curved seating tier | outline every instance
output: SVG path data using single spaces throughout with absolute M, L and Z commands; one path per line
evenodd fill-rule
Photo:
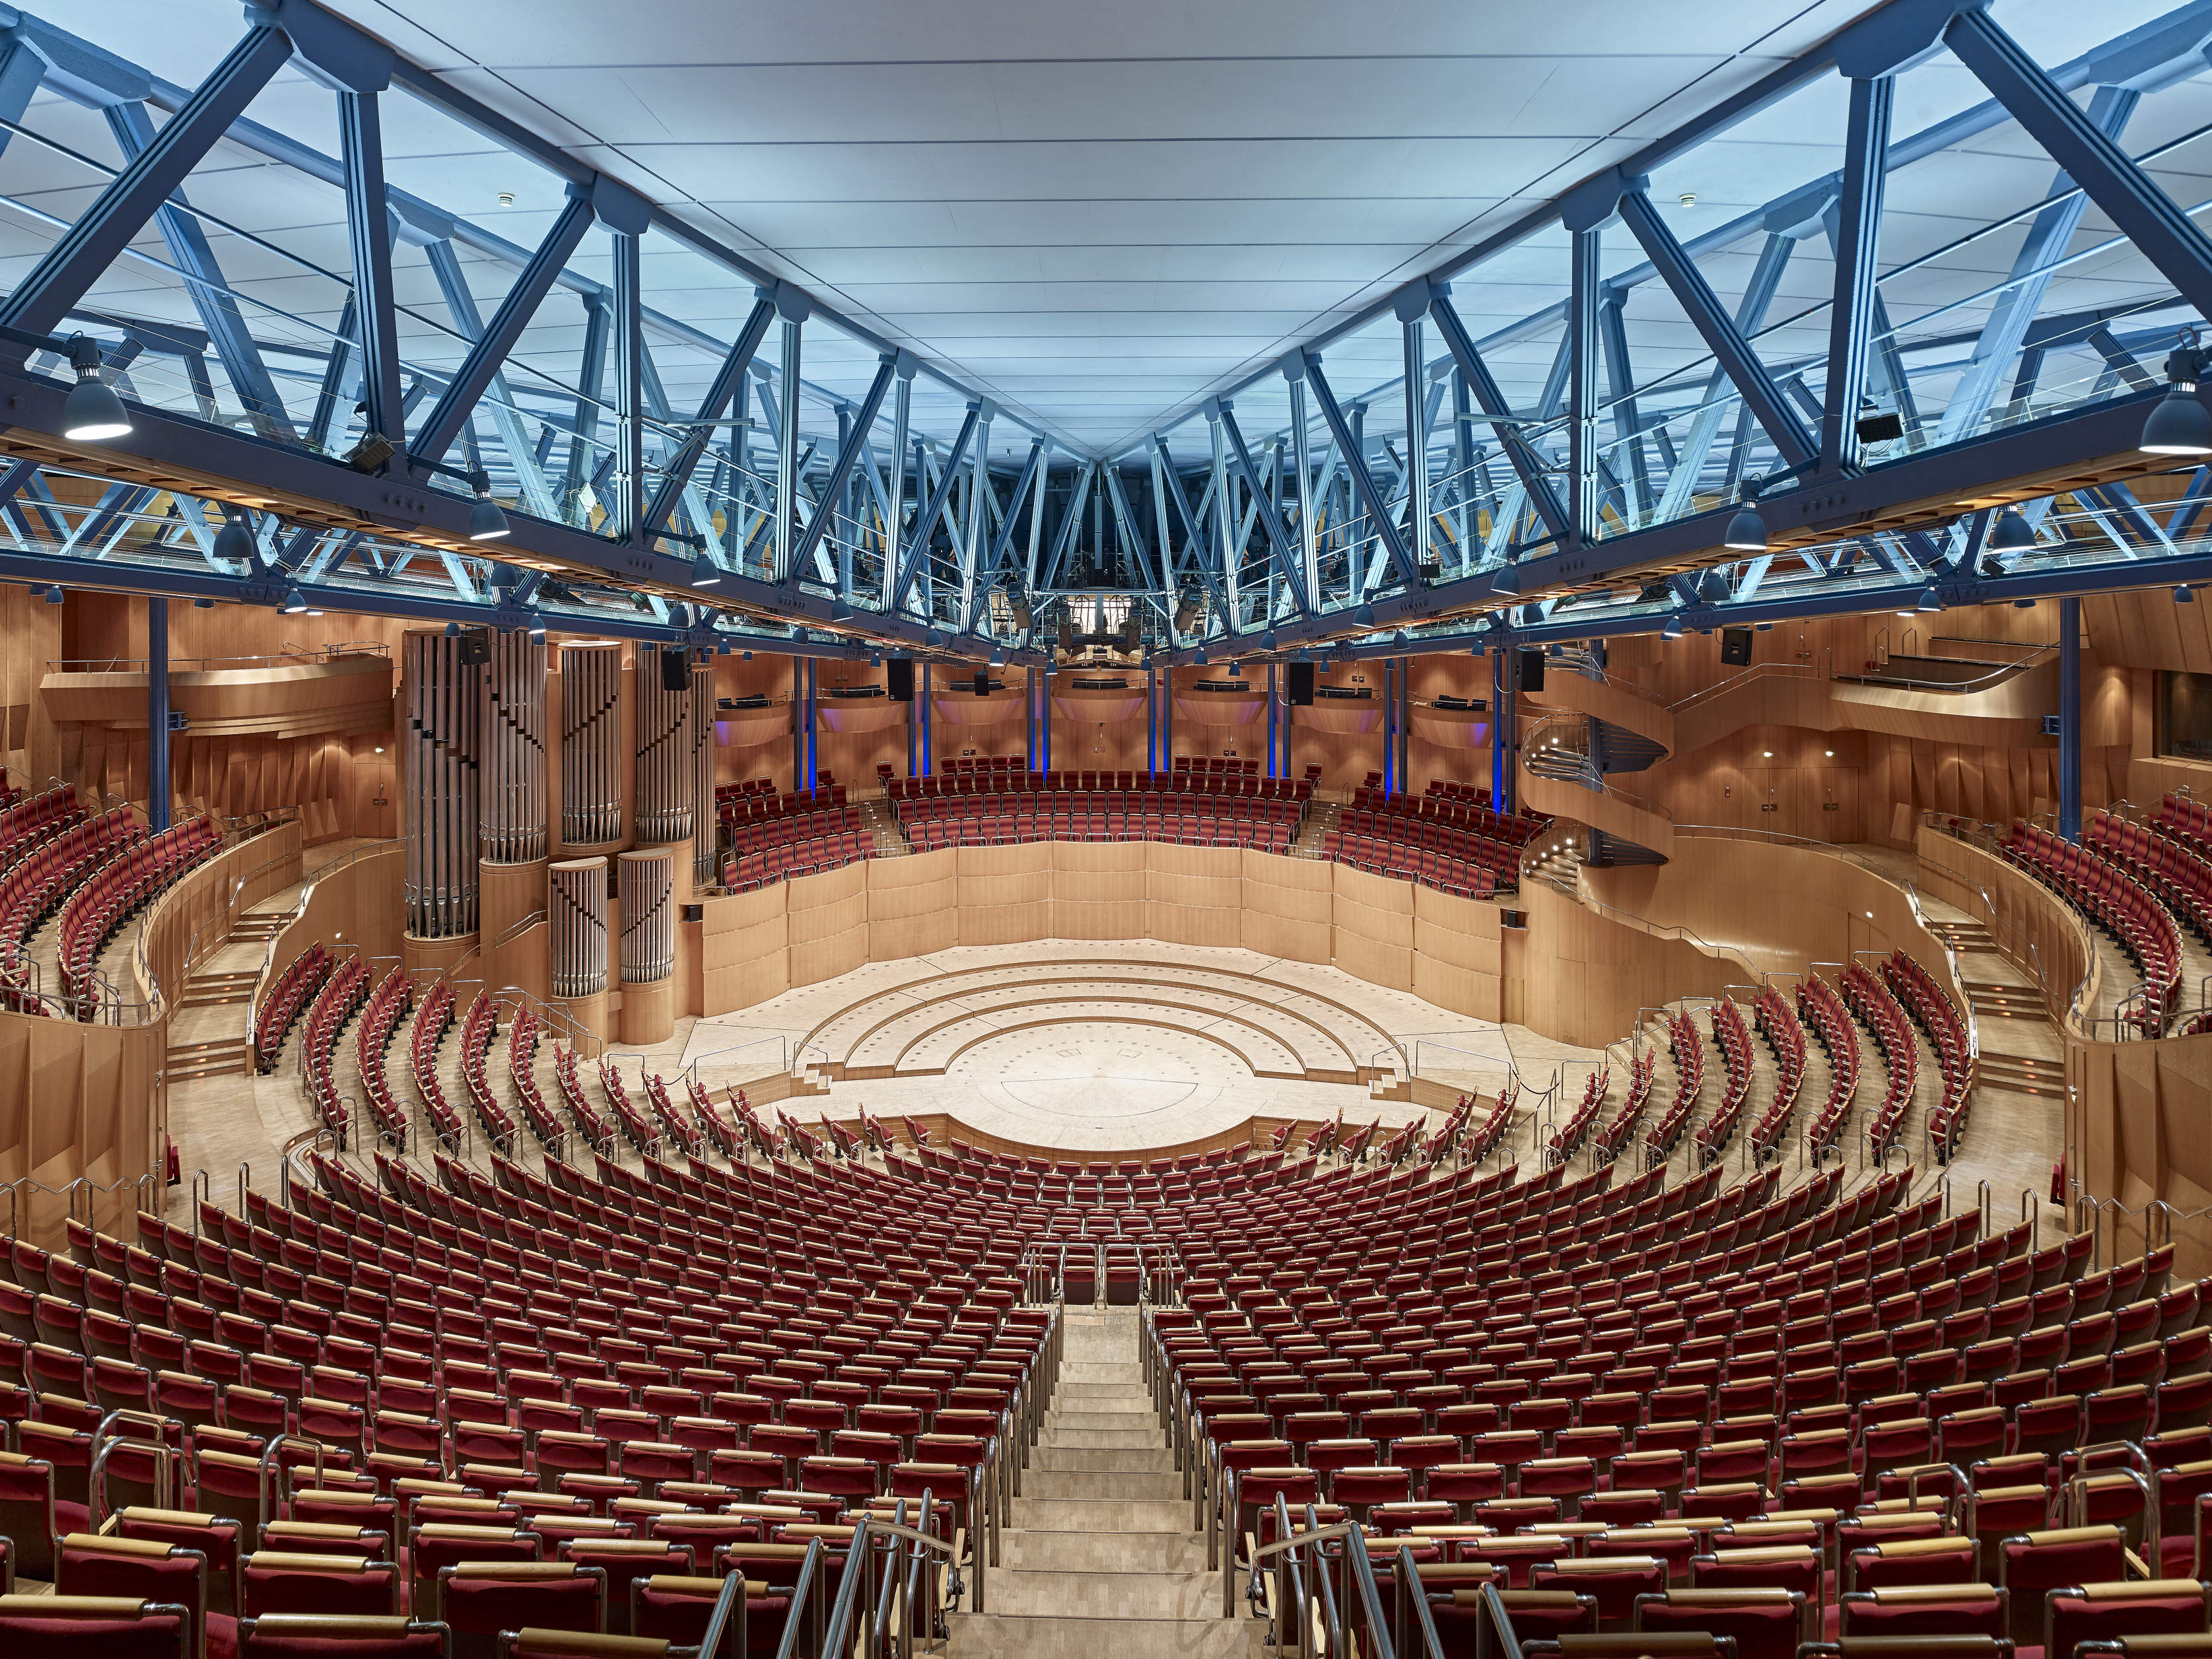
M 336 968 L 335 958 L 319 941 L 297 956 L 277 974 L 253 1019 L 252 1039 L 256 1069 L 264 1074 L 272 1070 L 283 1043 L 301 1014 L 313 1003 Z
M 410 1073 L 417 1094 L 437 1142 L 449 1150 L 459 1146 L 463 1130 L 462 1121 L 446 1096 L 437 1074 L 437 1055 L 446 1031 L 453 1022 L 456 999 L 450 984 L 442 980 L 434 982 L 421 999 L 410 1035 Z
M 1881 1157 L 1895 1144 L 1916 1093 L 1918 1052 L 1905 1013 L 1887 985 L 1855 961 L 1844 970 L 1841 992 L 1847 1006 L 1871 1033 L 1883 1057 L 1887 1078 L 1883 1098 L 1876 1109 L 1869 1130 L 1869 1156 Z
M 64 993 L 75 1002 L 80 1019 L 91 1019 L 95 1011 L 93 981 L 95 957 L 128 917 L 194 866 L 214 855 L 222 848 L 222 833 L 211 817 L 202 815 L 149 836 L 134 824 L 116 836 L 117 850 L 64 900 L 59 927 L 58 961 Z
M 1104 842 L 1139 839 L 1287 852 L 1304 810 L 1289 781 L 1139 773 L 1132 787 L 1077 787 L 1066 781 L 1073 774 L 1006 773 L 908 781 L 960 787 L 894 798 L 895 810 L 909 840 L 921 851 L 957 845 L 999 844 L 1043 840 Z M 1262 786 L 1279 786 L 1263 797 Z
M 2135 963 L 2145 979 L 2145 1003 L 2133 1016 L 2148 1035 L 2159 1035 L 2172 1006 L 2181 970 L 2180 927 L 2165 905 L 2124 866 L 2094 847 L 2076 846 L 2041 828 L 2015 821 L 2000 850 L 2007 859 L 2051 890 L 2109 936 Z
M 356 1033 L 356 1058 L 368 1109 L 380 1138 L 395 1150 L 404 1151 L 408 1138 L 407 1115 L 391 1088 L 386 1061 L 395 1035 L 412 1009 L 415 987 L 404 970 L 395 968 L 373 990 Z
M 319 1122 L 335 1134 L 341 1150 L 346 1146 L 352 1121 L 351 1104 L 337 1088 L 332 1067 L 337 1044 L 343 1030 L 371 995 L 371 974 L 367 965 L 356 956 L 333 969 L 326 962 L 302 1032 L 301 1068 L 310 1105 Z

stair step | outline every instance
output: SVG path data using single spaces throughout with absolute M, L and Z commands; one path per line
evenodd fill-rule
M 1063 1626 L 1058 1619 L 993 1613 L 963 1615 L 953 1620 L 949 1652 L 961 1659 L 1032 1658 L 1039 1655 L 1082 1655 L 1084 1659 L 1156 1659 L 1166 1653 L 1182 1659 L 1243 1659 L 1253 1650 L 1247 1626 L 1257 1630 L 1257 1621 L 1220 1619 L 1217 1601 L 1211 1619 L 1171 1620 L 1118 1616 L 1085 1620 L 1079 1626 Z

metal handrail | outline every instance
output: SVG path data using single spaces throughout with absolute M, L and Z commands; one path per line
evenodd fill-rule
M 363 640 L 337 642 L 311 650 L 285 646 L 279 653 L 228 657 L 169 657 L 163 659 L 169 672 L 204 672 L 218 668 L 275 667 L 325 664 L 351 658 L 390 658 L 389 646 L 381 641 Z M 152 659 L 112 657 L 106 659 L 52 659 L 45 662 L 48 672 L 150 672 Z M 198 664 L 197 671 L 186 665 Z

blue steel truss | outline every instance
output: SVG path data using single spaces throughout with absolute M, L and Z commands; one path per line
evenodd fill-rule
M 30 15 L 0 9 L 0 201 L 54 232 L 44 254 L 0 301 L 0 326 L 90 335 L 138 422 L 126 441 L 94 450 L 59 435 L 64 360 L 22 344 L 0 349 L 2 574 L 43 581 L 90 562 L 92 584 L 266 601 L 272 585 L 329 605 L 428 617 L 513 617 L 518 592 L 599 629 L 812 651 L 892 649 L 1044 660 L 1065 599 L 1128 590 L 1156 662 L 1230 642 L 1238 655 L 1477 646 L 1855 610 L 2202 580 L 2204 476 L 2154 507 L 2130 483 L 2158 470 L 2135 446 L 2166 343 L 2212 308 L 2212 241 L 2145 168 L 2201 133 L 2132 157 L 2121 143 L 2141 99 L 2204 67 L 2212 0 L 2197 0 L 2051 70 L 2034 64 L 1979 0 L 1899 0 L 1548 204 L 1106 454 L 1088 455 L 604 178 L 307 0 L 275 0 L 200 87 L 174 88 Z M 350 258 L 337 272 L 251 237 L 323 287 L 327 312 L 279 313 L 228 281 L 209 232 L 247 235 L 194 206 L 186 181 L 221 140 L 344 191 Z M 1842 167 L 1702 235 L 1679 237 L 1650 196 L 1655 170 L 1826 76 L 1850 83 Z M 536 247 L 525 249 L 384 182 L 380 100 L 418 97 L 565 179 L 565 204 Z M 1879 253 L 1886 179 L 2007 120 L 2043 147 L 2059 175 L 2043 201 L 1887 270 Z M 721 340 L 647 303 L 640 248 L 653 238 L 690 251 L 758 291 L 734 338 Z M 1452 294 L 1502 254 L 1564 237 L 1565 297 L 1476 337 Z M 1895 324 L 1886 282 L 2019 223 L 2026 236 L 2004 283 Z M 341 154 L 325 155 L 246 118 L 254 94 L 295 58 L 332 90 Z M 1989 100 L 1902 138 L 1893 132 L 1897 77 L 1945 52 L 1990 92 Z M 1784 350 L 1775 305 L 1795 251 L 1817 238 L 1834 256 L 1823 352 Z M 102 181 L 91 204 L 64 222 L 7 194 L 6 156 L 28 144 Z M 23 124 L 40 86 L 104 112 L 121 164 L 81 156 Z M 2146 273 L 2124 303 L 2053 313 L 2045 304 L 2063 270 L 2118 250 Z M 1663 300 L 1705 352 L 1638 378 L 1629 308 Z M 133 316 L 100 304 L 96 287 L 118 265 L 149 272 L 183 295 L 193 319 Z M 1324 360 L 1363 330 L 1396 330 L 1404 369 L 1379 385 L 1340 386 Z M 876 357 L 865 392 L 841 394 L 801 378 L 802 355 L 825 330 Z M 520 356 L 518 342 L 546 307 L 581 301 L 581 347 L 560 374 Z M 1741 487 L 1780 472 L 1759 497 L 1771 550 L 1742 559 L 1718 544 Z M 495 549 L 467 542 L 468 492 L 452 473 L 483 472 L 513 527 Z M 222 568 L 211 526 L 245 512 L 268 548 L 266 566 Z M 394 292 L 394 239 L 422 251 L 443 306 L 409 307 Z M 693 416 L 673 411 L 655 351 L 714 366 Z M 1992 558 L 1984 550 L 1996 505 L 2020 503 L 2035 544 Z M 1714 287 L 1708 262 L 1754 237 L 1758 256 L 1732 304 Z M 1495 366 L 1534 347 L 1551 362 L 1534 398 L 1516 400 Z M 513 273 L 487 319 L 462 254 Z M 994 423 L 1028 436 L 1018 468 L 990 453 Z M 574 268 L 599 235 L 611 250 L 611 283 Z M 2086 380 L 2046 392 L 2041 380 L 2061 357 L 2089 364 Z M 2119 234 L 2076 248 L 2091 205 Z M 1606 272 L 1603 250 L 1632 246 L 1644 261 Z M 1897 437 L 1869 436 L 1868 411 L 1894 416 Z M 535 574 L 516 587 L 486 556 Z M 167 258 L 137 242 L 155 225 Z

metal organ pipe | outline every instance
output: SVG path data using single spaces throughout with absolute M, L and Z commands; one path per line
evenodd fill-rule
M 478 756 L 482 675 L 478 666 L 461 663 L 461 637 L 410 632 L 404 641 L 409 719 L 404 744 L 408 813 L 405 891 L 409 933 L 418 938 L 448 938 L 475 933 L 478 927 L 477 863 L 479 832 Z
M 623 649 L 617 642 L 563 645 L 559 654 L 562 678 L 562 842 L 578 847 L 621 840 L 622 834 L 620 738 Z
M 621 977 L 624 983 L 653 983 L 667 978 L 674 972 L 675 933 L 672 848 L 623 852 L 618 858 L 622 927 L 621 942 Z
M 526 864 L 547 856 L 544 733 L 545 645 L 524 629 L 494 632 L 484 707 L 486 786 L 482 826 L 483 858 L 495 864 Z
M 550 868 L 550 919 L 551 991 L 556 997 L 574 998 L 595 995 L 607 989 L 607 860 L 604 856 L 555 864 Z
M 668 843 L 684 841 L 692 835 L 692 695 L 689 677 L 689 653 L 684 649 L 640 647 L 638 680 L 640 700 L 635 824 L 640 842 Z M 683 689 L 672 689 L 667 683 L 670 659 L 686 671 Z
M 701 887 L 718 880 L 719 821 L 715 801 L 717 737 L 715 680 L 711 663 L 694 668 L 691 696 L 691 772 L 694 884 Z

